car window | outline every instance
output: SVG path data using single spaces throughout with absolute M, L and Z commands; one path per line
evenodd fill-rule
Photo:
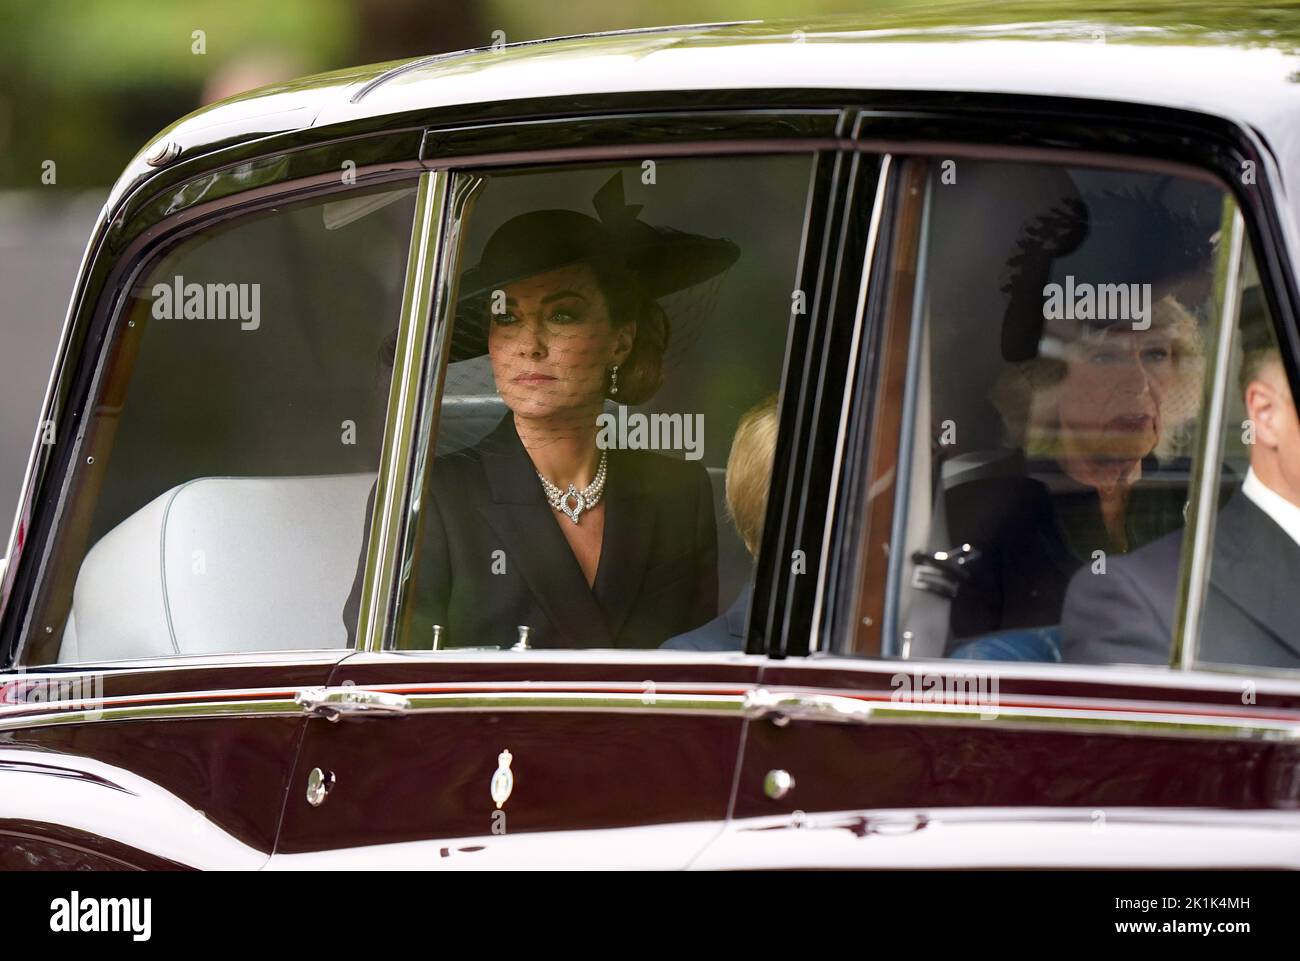
M 894 657 L 1092 663 L 1169 664 L 1180 587 L 1186 580 L 1183 539 L 1212 371 L 1231 203 L 1218 185 L 1193 176 L 1096 167 L 964 160 L 911 164 L 906 173 L 923 185 L 912 204 L 922 209 L 918 239 L 909 246 L 895 239 L 889 271 L 894 278 L 882 335 L 864 508 L 856 519 L 856 606 L 840 623 L 832 646 L 844 652 Z M 1225 458 L 1214 503 L 1229 503 L 1245 478 L 1246 458 Z
M 1220 487 L 1229 492 L 1207 530 L 1203 552 L 1206 570 L 1203 606 L 1199 613 L 1195 660 L 1206 667 L 1300 669 L 1300 612 L 1292 586 L 1300 582 L 1300 423 L 1273 317 L 1249 248 L 1244 253 L 1243 282 L 1224 380 L 1222 452 L 1218 471 Z
M 770 157 L 714 157 L 479 172 L 483 179 L 462 226 L 434 450 L 418 487 L 393 645 L 404 650 L 563 648 L 742 650 L 753 569 L 772 466 L 782 368 L 791 321 L 807 308 L 793 298 L 812 160 L 807 154 Z
M 26 661 L 38 664 L 222 652 L 342 647 L 348 639 L 341 618 L 367 525 L 363 510 L 379 461 L 389 376 L 380 347 L 399 317 L 415 187 L 390 185 L 282 204 L 201 228 L 173 245 L 139 272 L 119 310 L 42 584 L 27 629 Z

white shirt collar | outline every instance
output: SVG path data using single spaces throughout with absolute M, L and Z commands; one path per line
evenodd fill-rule
M 1242 493 L 1283 529 L 1296 543 L 1300 545 L 1300 506 L 1295 505 L 1263 483 L 1250 468 L 1241 487 Z

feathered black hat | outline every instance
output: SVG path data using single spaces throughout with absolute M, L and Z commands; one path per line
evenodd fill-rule
M 1085 202 L 1076 191 L 1023 225 L 1016 252 L 1007 262 L 1012 278 L 1001 289 L 1010 295 L 1002 326 L 1001 347 L 1005 361 L 1023 361 L 1037 356 L 1044 326 L 1044 289 L 1059 273 L 1068 272 L 1081 281 L 1100 284 L 1121 283 L 1151 283 L 1153 301 L 1175 292 L 1186 306 L 1193 306 L 1209 294 L 1212 231 L 1192 217 L 1176 212 L 1145 191 L 1103 191 Z

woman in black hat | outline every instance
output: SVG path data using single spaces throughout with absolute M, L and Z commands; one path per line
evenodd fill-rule
M 963 646 L 973 636 L 1058 625 L 1068 580 L 1079 568 L 1134 549 L 1183 525 L 1188 463 L 1185 452 L 1199 409 L 1205 363 L 1199 323 L 1178 297 L 1200 299 L 1211 253 L 1207 234 L 1144 194 L 1104 194 L 1085 205 L 1077 198 L 1029 223 L 1018 246 L 1002 333 L 1003 367 L 991 394 L 1015 453 L 986 476 L 980 471 L 947 489 L 945 505 L 950 540 L 976 548 L 952 605 L 950 655 L 999 658 L 1008 656 L 1007 632 L 988 638 L 995 654 L 982 653 L 983 640 Z M 1123 311 L 1076 317 L 1072 289 L 1091 290 L 1136 280 L 1144 282 L 1148 301 L 1142 319 Z M 1061 658 L 1027 631 L 1018 636 L 1037 656 Z M 1064 315 L 1049 309 L 1051 290 L 1062 291 L 1070 306 Z
M 659 388 L 670 323 L 656 299 L 717 275 L 734 263 L 739 249 L 732 243 L 647 225 L 635 217 L 640 207 L 625 205 L 617 173 L 592 200 L 600 219 L 569 210 L 537 210 L 508 220 L 488 240 L 479 263 L 462 273 L 451 351 L 453 362 L 487 353 L 498 392 L 510 411 L 479 444 L 435 460 L 423 496 L 404 646 L 417 647 L 512 647 L 526 625 L 528 646 L 539 648 L 651 648 L 714 617 L 717 609 L 716 531 L 710 480 L 701 464 L 647 451 L 598 448 L 598 420 L 607 398 L 625 404 L 645 404 Z M 355 620 L 357 588 L 344 619 Z

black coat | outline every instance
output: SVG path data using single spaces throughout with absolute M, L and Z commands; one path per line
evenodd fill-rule
M 1245 495 L 1237 492 L 1220 511 L 1216 526 L 1210 574 L 1197 660 L 1209 663 L 1298 668 L 1300 659 L 1300 545 Z M 1082 569 L 1069 584 L 1063 616 L 1063 652 L 1066 662 L 1169 664 L 1184 532 L 1179 531 L 1128 555 L 1111 559 L 1103 575 Z
M 986 633 L 1059 624 L 1067 586 L 1075 572 L 1092 561 L 1094 551 L 1101 550 L 1110 558 L 1122 554 L 1107 533 L 1096 491 L 1064 477 L 1054 463 L 1033 464 L 1019 457 L 1008 459 L 1004 474 L 958 485 L 947 492 L 946 511 L 950 544 L 968 543 L 980 551 L 980 557 L 968 566 L 968 579 L 961 584 L 950 611 L 954 648 L 966 639 Z M 1127 542 L 1136 548 L 1182 527 L 1186 488 L 1161 474 L 1153 458 L 1144 463 L 1143 481 L 1132 490 L 1126 515 Z M 1054 478 L 1052 492 L 1034 473 Z
M 487 437 L 472 447 L 436 459 L 423 497 L 408 632 L 398 631 L 410 648 L 428 649 L 434 623 L 443 625 L 440 647 L 510 647 L 517 641 L 519 624 L 531 627 L 529 645 L 536 648 L 653 648 L 712 619 L 717 614 L 717 536 L 711 483 L 703 465 L 646 451 L 609 450 L 603 540 L 594 586 L 590 587 L 558 523 L 571 523 L 550 506 L 509 413 Z M 344 615 L 350 627 L 355 623 L 361 571 Z

